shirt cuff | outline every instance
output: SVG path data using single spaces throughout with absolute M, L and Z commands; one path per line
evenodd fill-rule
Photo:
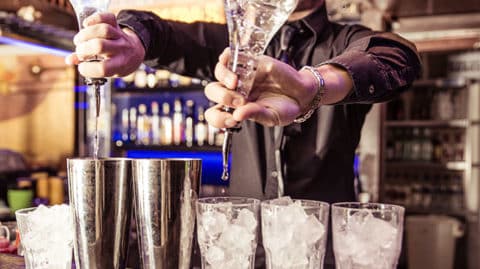
M 338 103 L 370 103 L 375 102 L 382 98 L 388 92 L 392 92 L 392 87 L 387 79 L 387 72 L 382 68 L 382 64 L 376 60 L 374 56 L 368 54 L 366 51 L 354 50 L 346 52 L 323 63 L 320 65 L 330 64 L 345 69 L 350 76 L 353 82 L 353 88 L 350 94 L 343 100 Z

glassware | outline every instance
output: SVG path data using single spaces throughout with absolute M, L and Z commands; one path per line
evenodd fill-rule
M 254 81 L 257 64 L 257 57 L 263 54 L 268 44 L 273 36 L 286 21 L 297 5 L 297 0 L 254 0 L 250 1 L 238 0 L 225 0 L 224 5 L 229 35 L 229 44 L 232 54 L 230 65 L 231 70 L 238 75 L 238 85 L 236 91 L 248 98 L 248 96 Z M 239 130 L 241 126 L 235 126 L 226 130 L 222 149 L 223 157 L 223 167 L 222 180 L 229 180 L 228 163 L 231 146 L 231 139 L 234 132 Z M 233 112 L 233 108 L 224 107 L 225 112 Z
M 189 269 L 192 251 L 195 220 L 195 202 L 197 198 L 200 184 L 201 166 L 201 159 L 144 159 L 132 161 L 133 183 L 136 225 L 138 238 L 138 245 L 142 269 Z
M 67 205 L 57 205 L 50 207 L 40 205 L 39 207 L 22 209 L 15 212 L 17 223 L 21 238 L 21 243 L 24 253 L 26 269 L 70 269 L 72 265 L 73 229 L 70 207 Z
M 73 216 L 75 241 L 74 245 L 75 263 L 77 269 L 125 269 L 126 263 L 132 202 L 132 183 L 131 160 L 124 158 L 108 158 L 102 159 L 84 158 L 67 159 L 69 195 L 70 203 Z
M 254 269 L 255 253 L 258 241 L 260 201 L 252 198 L 234 197 L 211 197 L 198 199 L 196 206 L 197 218 L 197 235 L 200 248 L 202 269 Z
M 309 200 L 293 200 L 288 197 L 283 197 L 278 199 L 263 201 L 261 205 L 262 234 L 263 244 L 266 253 L 267 269 L 319 269 L 323 268 L 327 236 L 329 213 L 329 207 L 328 203 Z
M 401 249 L 403 231 L 404 215 L 405 209 L 400 206 L 376 203 L 334 203 L 332 209 L 333 246 L 337 269 L 396 269 Z
M 99 12 L 103 12 L 107 11 L 110 1 L 111 0 L 69 0 L 75 11 L 77 18 L 79 29 L 83 29 L 84 25 L 83 24 L 85 19 L 95 13 Z M 96 115 L 94 132 L 93 147 L 93 157 L 97 158 L 99 149 L 99 132 L 98 128 L 99 122 L 101 101 L 102 97 L 100 92 L 101 88 L 106 82 L 106 78 L 85 78 L 85 83 L 89 86 L 93 86 L 95 97 L 95 115 Z M 83 60 L 85 61 L 94 62 L 104 60 L 99 56 L 96 55 L 88 59 Z

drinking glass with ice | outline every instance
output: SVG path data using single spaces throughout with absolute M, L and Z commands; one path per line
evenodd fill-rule
M 18 227 L 20 233 L 21 243 L 24 253 L 26 269 L 70 269 L 72 265 L 73 229 L 70 207 L 66 204 L 49 207 L 41 205 L 39 207 L 22 209 L 15 212 Z
M 280 198 L 261 202 L 261 213 L 263 245 L 266 253 L 267 269 L 316 269 L 323 268 L 327 235 L 329 212 L 329 207 L 328 203 L 310 200 L 293 200 L 289 197 L 282 197 Z
M 333 243 L 336 265 L 336 269 L 396 269 L 400 253 L 403 233 L 404 208 L 400 206 L 376 203 L 337 203 L 332 205 L 332 215 Z
M 252 198 L 234 197 L 213 197 L 198 199 L 196 204 L 197 220 L 197 235 L 200 248 L 202 264 L 202 269 L 254 269 L 255 251 L 257 246 L 259 225 L 259 213 L 260 201 Z

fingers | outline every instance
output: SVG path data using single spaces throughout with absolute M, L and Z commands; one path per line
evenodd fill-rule
M 215 105 L 216 106 L 211 107 L 205 111 L 205 118 L 209 124 L 217 128 L 228 128 L 233 127 L 239 122 L 234 119 L 232 114 L 227 112 L 223 111 L 223 106 L 219 104 Z
M 80 61 L 75 53 L 73 53 L 65 57 L 65 63 L 68 65 L 76 65 L 80 63 Z
M 222 83 L 218 82 L 213 82 L 208 84 L 205 88 L 205 94 L 208 99 L 216 103 L 226 106 L 230 107 L 235 108 L 244 104 L 246 100 L 240 93 L 236 92 L 225 87 Z
M 110 40 L 98 39 L 93 39 L 86 42 L 84 42 L 76 46 L 76 50 L 75 52 L 80 60 L 86 60 L 94 58 L 97 56 L 104 56 L 102 58 L 106 58 L 106 57 L 117 53 L 121 51 L 122 46 L 118 42 Z
M 117 27 L 117 21 L 115 16 L 113 13 L 103 12 L 97 12 L 87 17 L 83 22 L 83 26 L 86 27 L 97 24 L 103 23 L 108 24 L 114 27 Z
M 78 70 L 83 76 L 88 77 L 96 78 L 103 77 L 109 77 L 117 75 L 123 76 L 127 71 L 121 70 L 123 58 L 119 57 L 113 57 L 115 58 L 104 59 L 103 61 L 81 62 L 78 66 Z
M 122 33 L 120 29 L 114 26 L 104 23 L 96 24 L 89 27 L 81 30 L 76 34 L 73 40 L 74 44 L 78 45 L 89 40 L 101 38 L 104 39 L 116 39 L 120 38 Z
M 226 86 L 231 89 L 236 89 L 238 80 L 237 75 L 228 68 L 228 64 L 231 54 L 229 49 L 228 48 L 224 50 L 224 51 L 219 57 L 219 61 L 216 65 L 214 73 L 217 80 L 221 82 Z

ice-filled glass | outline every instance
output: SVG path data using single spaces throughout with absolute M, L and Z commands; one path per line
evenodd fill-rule
M 337 269 L 393 269 L 397 268 L 398 259 L 400 254 L 402 241 L 404 217 L 404 208 L 400 206 L 376 203 L 336 203 L 332 205 L 332 217 L 333 243 L 336 266 Z
M 310 200 L 293 200 L 289 197 L 282 197 L 277 199 L 262 201 L 261 206 L 262 236 L 266 257 L 267 269 L 316 269 L 323 268 L 327 236 L 329 213 L 329 207 L 328 203 Z
M 258 241 L 259 221 L 259 215 L 260 201 L 252 198 L 234 197 L 212 197 L 210 198 L 199 198 L 196 204 L 197 220 L 197 235 L 200 248 L 202 264 L 202 269 L 254 269 L 255 253 Z
M 39 207 L 22 209 L 15 212 L 18 228 L 20 233 L 21 243 L 25 260 L 26 269 L 70 269 L 72 265 L 73 229 L 70 207 L 66 204 L 49 207 L 41 205 Z

